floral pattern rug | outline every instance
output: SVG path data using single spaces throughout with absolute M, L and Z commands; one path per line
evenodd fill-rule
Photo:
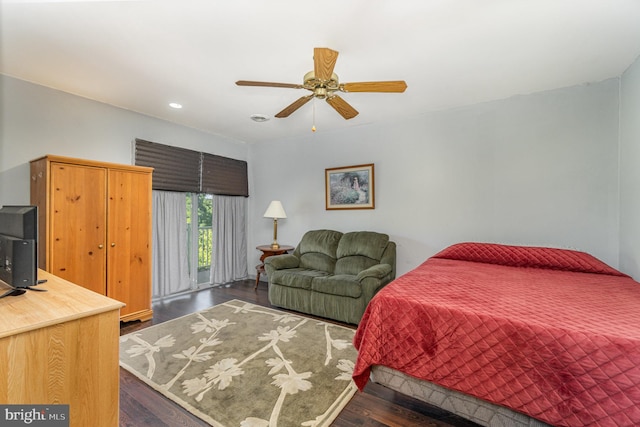
M 236 427 L 296 426 L 317 427 L 330 425 L 357 390 L 351 378 L 357 353 L 351 342 L 356 331 L 349 328 L 236 300 L 232 300 L 192 314 L 131 333 L 120 338 L 120 365 L 156 390 L 213 426 Z

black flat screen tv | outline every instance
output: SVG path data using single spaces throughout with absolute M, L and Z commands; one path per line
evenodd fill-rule
M 0 234 L 6 235 L 22 239 L 31 240 L 38 240 L 38 210 L 37 206 L 13 206 L 5 205 L 0 210 Z
M 37 206 L 5 206 L 0 209 L 0 279 L 11 287 L 9 291 L 0 296 L 19 295 L 39 284 L 38 277 L 37 247 L 38 233 L 38 211 Z

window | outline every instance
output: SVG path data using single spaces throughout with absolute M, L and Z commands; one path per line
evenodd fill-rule
M 201 285 L 206 285 L 210 284 L 211 271 L 213 247 L 213 239 L 212 216 L 213 200 L 212 195 L 206 194 L 186 193 L 188 248 L 189 269 L 192 288 L 196 288 Z

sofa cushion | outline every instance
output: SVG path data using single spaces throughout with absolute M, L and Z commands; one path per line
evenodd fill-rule
M 360 272 L 374 265 L 378 264 L 389 242 L 389 236 L 385 234 L 366 231 L 344 233 L 340 241 L 337 250 L 337 259 L 334 272 L 336 274 L 345 274 L 356 275 Z
M 306 232 L 294 253 L 300 258 L 300 267 L 328 272 L 333 272 L 335 267 L 337 248 L 342 236 L 341 232 L 330 230 L 313 230 Z
M 336 254 L 338 258 L 355 255 L 362 255 L 379 261 L 389 241 L 389 235 L 380 233 L 367 231 L 360 231 L 358 232 L 350 232 L 343 235 L 339 242 Z
M 311 290 L 317 292 L 328 294 L 358 298 L 361 296 L 362 292 L 361 286 L 354 275 L 329 275 L 331 276 L 319 277 L 314 278 L 311 283 Z
M 312 280 L 315 278 L 328 275 L 328 273 L 324 271 L 304 269 L 302 268 L 290 268 L 292 269 L 277 270 L 272 273 L 270 280 L 271 284 L 273 284 L 295 288 L 311 289 Z

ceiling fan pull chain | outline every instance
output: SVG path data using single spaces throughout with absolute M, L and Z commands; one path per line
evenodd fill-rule
M 316 132 L 315 119 L 315 109 L 316 105 L 315 96 L 312 102 L 313 102 L 312 108 L 313 108 L 312 112 L 313 120 L 312 129 L 311 127 L 312 132 Z

